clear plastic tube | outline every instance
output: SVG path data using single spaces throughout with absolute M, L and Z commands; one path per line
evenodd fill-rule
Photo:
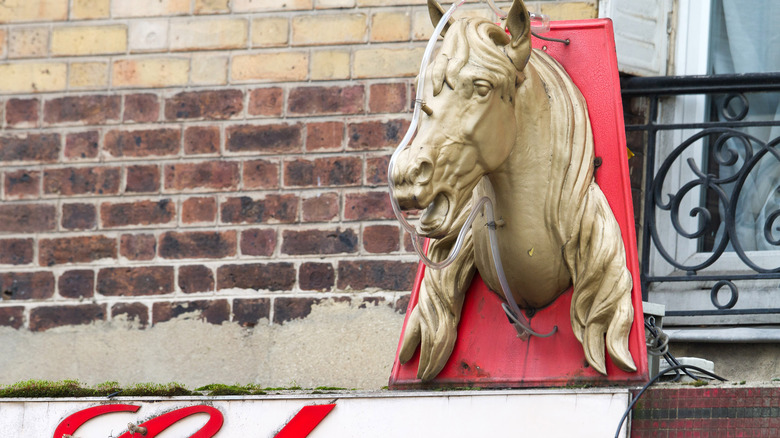
M 403 215 L 397 201 L 394 196 L 395 187 L 392 177 L 393 171 L 397 157 L 408 144 L 415 133 L 419 122 L 425 83 L 425 74 L 435 45 L 438 38 L 449 19 L 456 9 L 467 0 L 461 0 L 453 3 L 441 18 L 429 40 L 423 55 L 418 77 L 415 101 L 411 123 L 403 139 L 392 155 L 388 167 L 388 183 L 392 208 L 397 219 L 405 230 L 410 233 L 413 245 L 422 262 L 431 269 L 441 269 L 451 264 L 457 256 L 464 240 L 468 227 L 464 225 L 461 230 L 449 256 L 441 262 L 436 262 L 428 258 L 423 251 L 419 236 L 414 226 L 409 223 Z
M 467 0 L 460 0 L 453 3 L 441 18 L 429 40 L 424 52 L 419 73 L 412 119 L 409 127 L 401 142 L 392 155 L 388 167 L 388 185 L 391 203 L 395 216 L 404 229 L 411 234 L 413 245 L 421 261 L 430 269 L 442 269 L 450 265 L 461 251 L 465 236 L 479 213 L 484 206 L 486 212 L 491 252 L 500 285 L 507 300 L 508 306 L 511 312 L 504 305 L 504 309 L 513 321 L 519 337 L 527 338 L 529 334 L 540 337 L 546 337 L 552 335 L 557 329 L 557 325 L 549 334 L 540 334 L 532 330 L 529 322 L 525 319 L 514 298 L 505 275 L 498 248 L 493 208 L 492 203 L 488 197 L 484 197 L 478 200 L 459 232 L 455 243 L 451 249 L 448 257 L 439 262 L 434 261 L 427 257 L 422 247 L 421 238 L 418 234 L 415 227 L 406 220 L 394 195 L 395 187 L 392 177 L 396 159 L 401 152 L 409 144 L 417 129 L 424 95 L 425 75 L 433 49 L 440 34 L 454 11 Z M 532 29 L 535 21 L 547 26 L 546 30 L 542 27 L 537 31 L 544 32 L 549 30 L 549 17 L 542 15 L 531 14 Z M 487 0 L 489 7 L 500 17 L 505 18 L 507 14 L 495 6 L 492 0 Z M 486 183 L 490 184 L 486 177 Z

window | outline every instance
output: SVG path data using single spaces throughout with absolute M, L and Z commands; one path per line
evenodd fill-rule
M 664 324 L 709 326 L 780 324 L 780 145 L 780 90 L 780 71 L 780 3 L 773 0 L 681 0 L 676 8 L 677 26 L 673 31 L 671 74 L 688 77 L 643 82 L 657 84 L 651 96 L 657 116 L 646 131 L 656 147 L 647 188 L 652 198 L 645 207 L 646 234 L 643 238 L 643 271 L 648 300 L 666 305 L 668 317 Z

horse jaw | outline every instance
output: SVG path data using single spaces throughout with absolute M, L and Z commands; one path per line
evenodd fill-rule
M 431 203 L 423 212 L 420 218 L 420 224 L 418 232 L 427 237 L 436 237 L 444 231 L 441 229 L 451 221 L 450 208 L 450 202 L 449 197 L 442 192 L 436 195 Z M 447 234 L 445 231 L 443 234 Z

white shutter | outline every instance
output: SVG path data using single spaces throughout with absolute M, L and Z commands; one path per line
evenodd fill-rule
M 672 0 L 600 0 L 599 7 L 599 16 L 612 19 L 614 28 L 617 51 L 618 67 L 620 72 L 641 76 L 665 76 L 667 71 L 667 61 L 669 50 L 669 26 L 671 26 L 671 16 Z

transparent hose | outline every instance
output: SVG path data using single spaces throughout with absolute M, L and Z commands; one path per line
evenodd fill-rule
M 459 232 L 456 240 L 447 258 L 439 262 L 434 261 L 427 257 L 422 247 L 421 238 L 418 234 L 415 227 L 406 220 L 394 195 L 395 187 L 393 180 L 393 171 L 397 157 L 406 148 L 417 129 L 424 95 L 425 75 L 433 49 L 439 36 L 455 10 L 467 0 L 460 0 L 453 3 L 440 19 L 426 46 L 421 63 L 418 78 L 412 120 L 406 134 L 392 155 L 388 167 L 388 185 L 391 203 L 395 216 L 404 229 L 411 234 L 413 246 L 421 261 L 430 269 L 442 269 L 452 264 L 460 252 L 467 233 L 477 216 L 484 206 L 486 212 L 491 251 L 500 285 L 507 300 L 508 306 L 504 305 L 504 309 L 516 328 L 519 337 L 527 338 L 529 334 L 540 337 L 546 337 L 552 335 L 557 330 L 557 326 L 548 334 L 538 334 L 530 328 L 530 324 L 524 317 L 512 294 L 507 282 L 497 245 L 496 229 L 492 202 L 487 196 L 478 200 Z M 549 18 L 544 15 L 531 14 L 532 28 L 536 27 L 539 32 L 546 32 L 549 28 Z M 487 0 L 489 6 L 500 18 L 504 18 L 508 15 L 493 4 L 493 0 Z M 485 177 L 485 181 L 489 184 L 489 180 Z
M 424 93 L 425 75 L 433 49 L 440 34 L 454 11 L 467 0 L 461 0 L 453 3 L 441 18 L 429 40 L 423 55 L 417 82 L 416 95 L 411 124 L 401 142 L 392 155 L 388 167 L 388 183 L 392 207 L 396 217 L 406 231 L 410 233 L 413 245 L 422 262 L 428 267 L 434 269 L 441 269 L 451 264 L 457 256 L 461 248 L 466 233 L 470 226 L 470 222 L 462 227 L 455 244 L 447 258 L 439 263 L 428 258 L 423 251 L 419 236 L 414 226 L 409 223 L 403 215 L 397 201 L 394 196 L 395 187 L 392 176 L 397 157 L 408 144 L 415 133 L 418 125 Z M 475 215 L 473 211 L 471 217 Z

